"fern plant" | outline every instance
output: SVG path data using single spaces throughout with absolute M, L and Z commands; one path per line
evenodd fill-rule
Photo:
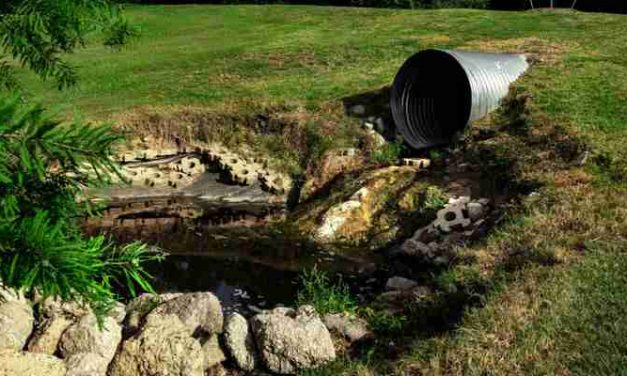
M 134 295 L 138 289 L 151 291 L 147 272 L 141 267 L 145 262 L 160 259 L 161 255 L 150 250 L 142 243 L 133 243 L 119 248 L 102 236 L 86 238 L 80 232 L 79 221 L 94 211 L 87 200 L 77 201 L 83 187 L 106 183 L 107 179 L 117 170 L 110 158 L 112 146 L 121 138 L 108 127 L 83 124 L 63 124 L 49 117 L 39 105 L 22 110 L 19 98 L 8 98 L 0 98 L 0 280 L 3 285 L 23 290 L 27 293 L 37 293 L 44 297 L 53 296 L 68 300 L 75 300 L 90 304 L 97 314 L 105 313 L 116 299 L 114 287 L 123 285 Z

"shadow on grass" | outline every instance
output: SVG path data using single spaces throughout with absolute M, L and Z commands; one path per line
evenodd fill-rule
M 468 129 L 464 143 L 447 148 L 438 149 L 436 154 L 442 154 L 441 161 L 434 160 L 429 173 L 430 177 L 438 177 L 444 181 L 451 178 L 451 164 L 478 166 L 479 192 L 498 196 L 498 217 L 490 227 L 510 233 L 517 228 L 516 221 L 526 214 L 520 200 L 543 187 L 546 175 L 572 168 L 588 147 L 581 139 L 566 128 L 540 117 L 531 119 L 528 97 L 514 88 L 498 113 Z M 535 245 L 532 239 L 507 242 L 489 267 L 491 271 L 487 276 L 480 273 L 486 267 L 468 248 L 487 242 L 485 232 L 481 238 L 461 242 L 454 247 L 453 257 L 444 266 L 406 259 L 388 261 L 392 272 L 416 280 L 430 288 L 433 293 L 426 297 L 406 296 L 404 300 L 397 301 L 393 314 L 406 316 L 407 320 L 403 326 L 397 330 L 379 335 L 376 342 L 369 348 L 361 349 L 358 361 L 368 364 L 377 374 L 389 372 L 395 361 L 411 351 L 418 342 L 454 333 L 460 326 L 465 313 L 470 309 L 483 306 L 489 294 L 529 265 L 552 266 L 558 262 L 553 253 Z M 347 115 L 369 120 L 373 117 L 391 119 L 389 108 L 389 87 L 344 98 L 343 102 Z

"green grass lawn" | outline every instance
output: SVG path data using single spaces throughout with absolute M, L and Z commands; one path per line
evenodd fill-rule
M 463 10 L 424 11 L 291 6 L 188 6 L 132 6 L 127 8 L 128 17 L 141 28 L 142 38 L 120 51 L 111 51 L 94 43 L 66 58 L 79 69 L 80 86 L 62 92 L 26 73 L 22 76 L 27 95 L 69 114 L 78 113 L 91 119 L 105 119 L 146 106 L 198 105 L 212 109 L 286 105 L 302 106 L 315 112 L 341 102 L 342 98 L 369 92 L 390 84 L 399 66 L 410 54 L 425 48 L 490 47 L 506 51 L 512 40 L 535 37 L 548 46 L 556 60 L 535 66 L 519 85 L 534 96 L 533 125 L 543 123 L 560 124 L 588 144 L 596 158 L 588 167 L 555 172 L 536 169 L 536 176 L 546 183 L 540 202 L 526 202 L 526 209 L 483 242 L 469 251 L 494 256 L 512 249 L 566 253 L 565 261 L 554 265 L 533 262 L 513 271 L 493 270 L 490 291 L 481 307 L 468 308 L 456 330 L 430 335 L 418 333 L 397 360 L 340 362 L 319 374 L 506 374 L 612 375 L 627 374 L 627 122 L 627 16 L 562 12 L 502 12 Z M 451 270 L 452 278 L 462 278 L 463 268 Z

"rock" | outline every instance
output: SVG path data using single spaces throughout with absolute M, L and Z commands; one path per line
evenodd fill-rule
M 415 231 L 411 239 L 422 242 L 426 244 L 436 239 L 438 235 L 438 230 L 432 225 L 434 224 L 430 224 Z
M 332 332 L 340 335 L 351 343 L 353 343 L 372 338 L 373 334 L 369 329 L 367 322 L 352 315 L 344 313 L 337 313 L 335 314 L 329 314 L 325 315 L 323 320 L 327 328 Z
M 292 374 L 300 370 L 321 366 L 335 359 L 335 349 L 329 331 L 311 306 L 302 306 L 296 311 L 289 309 L 280 308 L 254 316 L 251 323 L 261 358 L 268 369 L 279 374 Z
M 48 317 L 52 317 L 56 316 L 61 315 L 65 316 L 69 318 L 73 318 L 77 319 L 89 313 L 90 311 L 89 307 L 73 301 L 64 301 L 50 297 L 42 302 L 42 312 L 44 316 Z
M 110 369 L 110 376 L 139 376 L 152 375 L 185 376 L 204 376 L 204 359 L 200 344 L 190 336 L 189 329 L 176 315 L 170 314 L 162 315 L 147 315 L 145 324 L 137 335 L 124 342 L 120 350 L 112 362 Z
M 417 282 L 410 279 L 404 278 L 399 276 L 395 276 L 388 279 L 385 286 L 385 290 L 392 291 L 396 290 L 401 291 L 410 290 L 418 286 Z
M 26 342 L 33 329 L 33 324 L 34 320 L 32 306 L 17 293 L 6 290 L 3 294 L 4 300 L 0 302 L 0 349 L 4 349 L 21 350 L 26 344 Z
M 324 215 L 322 223 L 317 230 L 316 235 L 317 239 L 323 242 L 331 242 L 335 240 L 340 230 L 351 216 L 361 208 L 362 204 L 361 202 L 354 200 L 349 200 L 333 207 Z
M 401 245 L 400 250 L 400 254 L 408 256 L 426 256 L 428 257 L 431 253 L 431 248 L 426 244 L 420 241 L 414 240 L 413 238 L 407 240 Z
M 471 221 L 475 222 L 483 218 L 484 214 L 484 209 L 483 205 L 477 202 L 471 202 L 466 205 L 468 211 L 468 215 Z
M 388 133 L 390 129 L 389 128 L 389 127 L 384 119 L 380 117 L 379 117 L 375 119 L 375 130 L 382 135 Z
M 429 287 L 425 286 L 417 286 L 411 290 L 411 293 L 415 300 L 423 300 L 433 294 L 433 292 Z
M 27 299 L 26 299 L 22 293 L 11 288 L 7 288 L 0 286 L 0 304 L 7 302 L 13 302 L 18 301 L 24 303 L 28 303 Z
M 66 376 L 66 368 L 62 360 L 50 355 L 38 353 L 20 352 L 8 349 L 0 350 L 0 375 L 5 376 Z
M 374 130 L 366 130 L 366 136 L 368 140 L 375 149 L 381 148 L 382 147 L 387 144 L 386 140 L 381 134 Z
M 366 109 L 364 105 L 358 104 L 353 106 L 352 106 L 350 110 L 354 115 L 361 116 L 365 115 L 366 111 Z
M 72 320 L 67 318 L 61 314 L 55 314 L 54 316 L 44 319 L 35 332 L 31 337 L 27 347 L 28 351 L 33 352 L 43 353 L 51 355 L 55 353 L 56 351 L 61 337 L 64 332 L 73 322 Z
M 59 344 L 59 352 L 65 359 L 79 353 L 95 353 L 102 357 L 102 361 L 107 364 L 111 361 L 122 338 L 122 329 L 112 317 L 105 317 L 102 324 L 102 329 L 98 324 L 96 316 L 90 313 L 84 316 L 77 322 L 69 327 L 62 335 Z
M 235 375 L 235 373 L 227 373 L 226 369 L 220 364 L 210 368 L 205 371 L 205 376 L 220 376 Z M 259 376 L 262 376 L 262 374 L 259 374 Z
M 253 335 L 249 327 L 247 320 L 240 314 L 234 313 L 227 318 L 225 325 L 225 331 L 224 336 L 225 342 L 225 346 L 229 354 L 239 368 L 246 371 L 251 371 L 255 369 L 257 358 Z
M 188 327 L 190 334 L 195 335 L 203 333 L 208 335 L 221 333 L 223 329 L 223 315 L 221 305 L 216 296 L 209 292 L 197 292 L 195 293 L 187 293 L 174 298 L 163 303 L 153 310 L 149 315 L 162 315 L 175 314 Z
M 139 329 L 142 319 L 155 308 L 160 304 L 169 300 L 173 299 L 182 295 L 182 293 L 167 293 L 158 295 L 145 293 L 131 300 L 126 307 L 126 314 L 124 322 L 125 333 L 134 333 Z
M 111 310 L 108 314 L 109 317 L 113 318 L 116 322 L 116 323 L 120 324 L 124 321 L 126 314 L 126 307 L 123 303 L 117 302 L 116 302 Z
M 67 370 L 66 376 L 106 376 L 109 361 L 98 354 L 94 353 L 77 353 L 64 360 Z
M 225 355 L 221 348 L 219 343 L 218 336 L 215 334 L 210 337 L 203 343 L 201 347 L 201 351 L 203 355 L 204 363 L 204 369 L 207 370 L 222 362 L 226 360 Z

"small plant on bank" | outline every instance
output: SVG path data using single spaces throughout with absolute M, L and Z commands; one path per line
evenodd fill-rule
M 105 183 L 116 168 L 110 157 L 112 145 L 120 139 L 108 126 L 95 126 L 78 123 L 69 125 L 50 119 L 40 106 L 22 109 L 18 98 L 0 100 L 0 280 L 3 286 L 23 290 L 28 294 L 36 293 L 44 298 L 50 296 L 89 304 L 98 315 L 105 313 L 116 300 L 115 286 L 125 288 L 134 296 L 138 289 L 152 291 L 146 272 L 141 265 L 148 261 L 161 259 L 162 255 L 149 250 L 146 245 L 139 243 L 118 247 L 101 235 L 87 239 L 80 233 L 79 222 L 94 210 L 88 201 L 77 202 L 83 187 Z
M 407 319 L 404 315 L 397 314 L 393 314 L 385 310 L 378 310 L 371 307 L 366 307 L 360 310 L 360 315 L 364 317 L 368 322 L 372 330 L 376 333 L 382 335 L 392 335 L 398 333 L 402 330 Z
M 329 313 L 347 312 L 354 313 L 357 308 L 357 303 L 350 293 L 348 286 L 341 281 L 333 283 L 326 272 L 320 271 L 315 267 L 311 269 L 303 271 L 301 278 L 302 289 L 298 292 L 297 301 L 297 305 L 311 305 L 322 315 Z
M 423 209 L 434 210 L 439 210 L 447 204 L 448 200 L 446 195 L 439 187 L 435 186 L 429 186 L 424 192 L 424 196 L 421 196 L 421 205 L 420 205 Z
M 399 160 L 402 153 L 404 149 L 404 144 L 400 141 L 396 141 L 391 143 L 387 143 L 379 148 L 373 152 L 371 156 L 371 160 L 373 163 L 382 165 L 385 164 L 395 164 Z

